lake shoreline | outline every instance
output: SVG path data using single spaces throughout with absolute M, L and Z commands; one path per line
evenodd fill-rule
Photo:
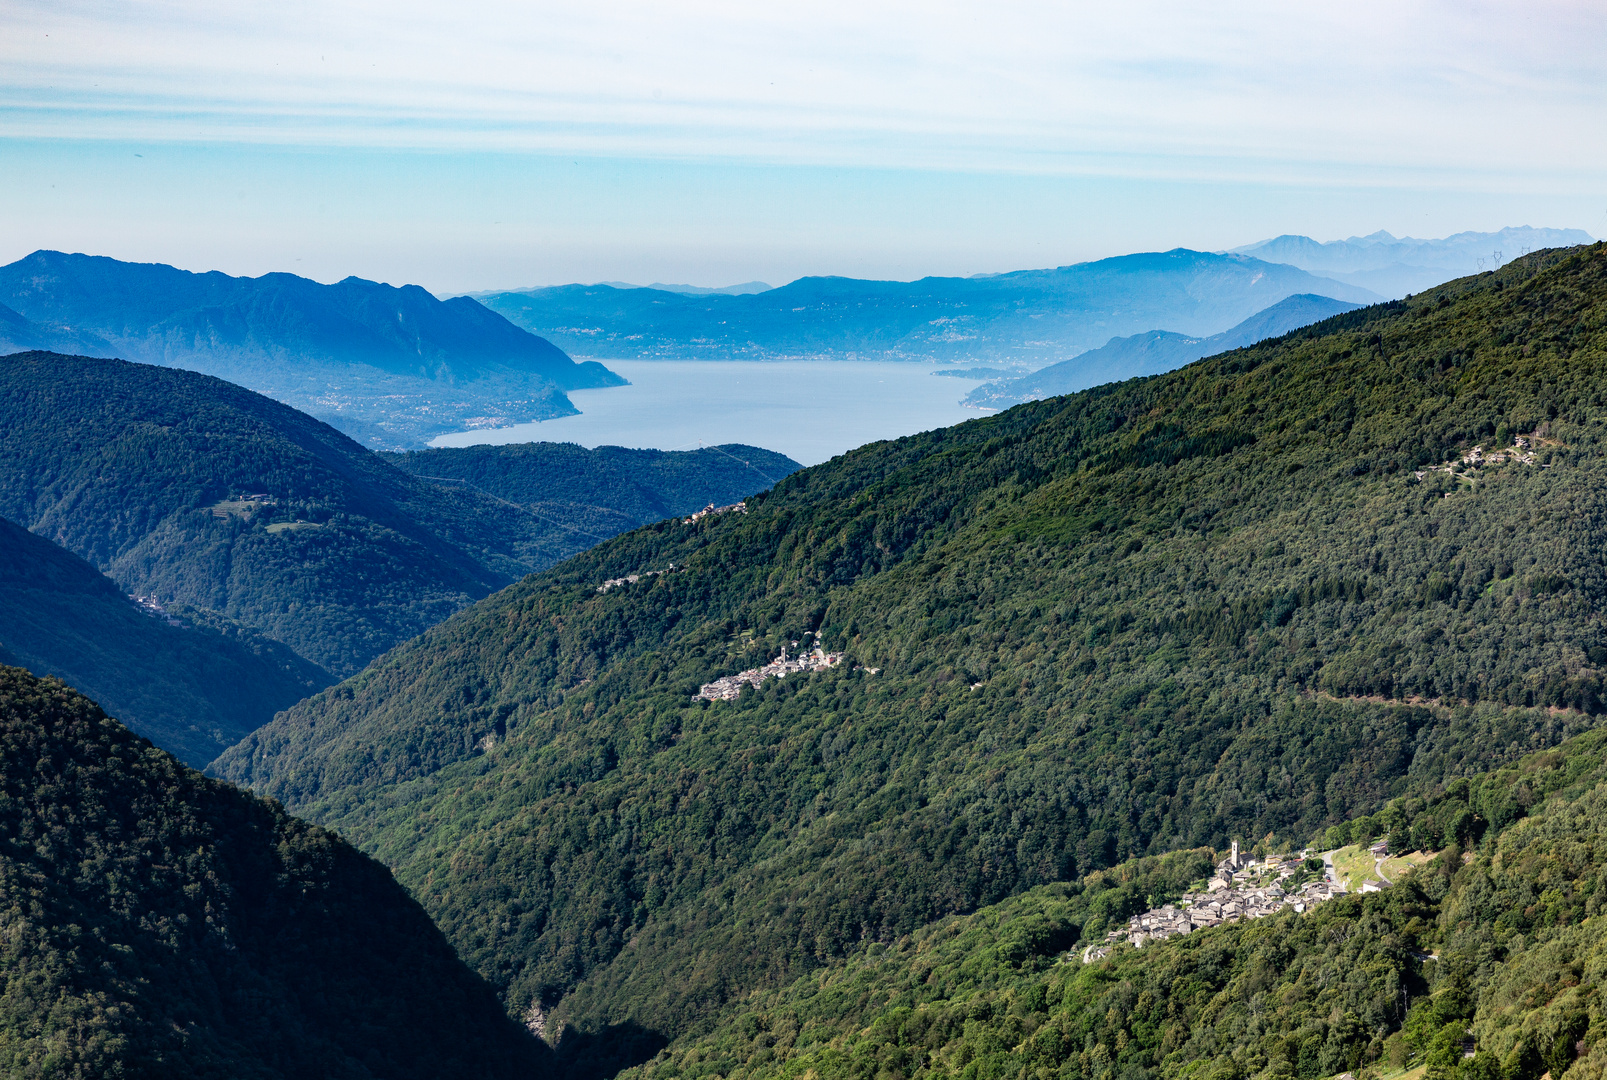
M 806 465 L 817 464 L 869 442 L 891 439 L 994 414 L 958 402 L 983 379 L 934 376 L 934 364 L 919 361 L 799 360 L 623 360 L 593 357 L 630 381 L 630 386 L 570 391 L 580 415 L 445 434 L 430 441 L 432 447 L 547 441 L 668 450 L 737 443 L 778 451 Z

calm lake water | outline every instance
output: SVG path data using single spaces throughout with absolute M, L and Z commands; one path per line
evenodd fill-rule
M 979 381 L 932 375 L 932 365 L 916 363 L 835 361 L 608 361 L 604 364 L 632 382 L 630 386 L 569 393 L 581 416 L 444 435 L 430 443 L 438 447 L 542 441 L 574 442 L 589 448 L 604 445 L 671 450 L 726 443 L 743 443 L 781 452 L 809 466 L 871 441 L 893 438 L 989 415 L 957 404 Z

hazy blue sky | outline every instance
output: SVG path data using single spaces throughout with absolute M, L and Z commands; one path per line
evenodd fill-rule
M 4 0 L 0 19 L 0 261 L 46 246 L 246 274 L 284 268 L 328 281 L 350 273 L 447 291 L 597 279 L 779 283 L 810 272 L 892 277 L 995 271 L 1182 245 L 1213 250 L 1291 231 L 1332 238 L 1381 229 L 1421 236 L 1525 224 L 1607 231 L 1607 4 L 1538 2 L 994 3 L 527 3 L 301 0 L 260 3 Z

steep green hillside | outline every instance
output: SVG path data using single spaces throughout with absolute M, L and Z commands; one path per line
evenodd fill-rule
M 62 548 L 0 518 L 0 643 L 7 647 L 9 664 L 24 666 L 38 675 L 55 675 L 93 696 L 130 728 L 198 768 L 281 710 L 335 680 L 281 645 L 197 612 L 187 618 L 141 610 L 98 571 Z
M 510 1009 L 576 1028 L 576 1067 L 618 1060 L 632 1039 L 639 1053 L 713 1022 L 723 1004 L 757 987 L 783 985 L 871 940 L 891 941 L 934 920 L 1140 856 L 1259 836 L 1300 841 L 1409 789 L 1489 768 L 1589 727 L 1604 697 L 1607 583 L 1607 245 L 1537 255 L 1413 300 L 1368 308 L 1168 374 L 1020 407 L 993 418 L 869 447 L 789 477 L 744 513 L 661 523 L 618 538 L 490 598 L 286 714 L 220 758 L 213 768 L 333 825 L 394 866 L 469 962 L 505 990 Z M 701 683 L 764 663 L 808 632 L 849 659 L 832 670 L 768 682 L 732 703 L 692 700 Z M 600 592 L 602 581 L 673 565 L 677 570 Z
M 641 1080 L 755 1080 L 762 1077 L 1018 1077 L 1284 1077 L 1311 1080 L 1357 1069 L 1426 1065 L 1430 1080 L 1535 1080 L 1543 1074 L 1575 1080 L 1600 1077 L 1607 1055 L 1603 985 L 1607 970 L 1602 884 L 1607 854 L 1607 740 L 1596 733 L 1487 776 L 1459 780 L 1343 827 L 1359 841 L 1390 831 L 1446 846 L 1426 869 L 1380 893 L 1339 898 L 1301 916 L 1293 912 L 1194 933 L 1083 965 L 1079 941 L 1098 941 L 1105 926 L 1179 892 L 1180 875 L 1164 872 L 1190 855 L 1129 863 L 1078 882 L 1044 886 L 968 917 L 946 919 L 890 944 L 861 947 L 846 963 L 744 1001 L 707 1037 L 687 1040 L 630 1075 Z
M 481 491 L 556 516 L 568 516 L 578 506 L 621 514 L 631 527 L 697 511 L 710 504 L 723 507 L 772 486 L 803 466 L 784 455 L 752 446 L 730 444 L 689 451 L 667 451 L 604 446 L 589 450 L 572 443 L 537 442 L 434 449 L 385 455 L 385 459 L 404 471 L 429 479 L 459 481 Z
M 350 1078 L 529 1077 L 542 1066 L 542 1048 L 505 1018 L 492 991 L 463 967 L 436 929 L 384 869 L 335 837 L 230 787 L 205 778 L 138 738 L 62 683 L 0 668 L 0 1047 L 0 1073 L 24 1078 Z
M 273 638 L 338 675 L 350 673 L 384 650 L 533 568 L 554 561 L 579 547 L 565 530 L 471 492 L 447 492 L 403 474 L 323 423 L 246 389 L 192 372 L 43 352 L 0 357 L 0 514 L 55 540 L 111 576 L 128 593 L 215 610 Z
M 638 519 L 609 505 L 606 494 L 554 513 L 521 507 L 471 488 L 414 478 L 315 419 L 249 390 L 189 371 L 46 353 L 26 353 L 0 358 L 0 513 L 63 545 L 108 574 L 128 593 L 218 612 L 285 645 L 340 676 L 356 671 L 374 657 L 497 588 L 632 526 Z

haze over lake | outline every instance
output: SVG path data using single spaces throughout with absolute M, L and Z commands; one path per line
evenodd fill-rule
M 670 361 L 604 360 L 609 368 L 630 380 L 631 386 L 569 393 L 582 415 L 506 427 L 440 435 L 430 445 L 438 447 L 563 440 L 584 446 L 617 445 L 634 448 L 687 449 L 703 444 L 743 443 L 781 452 L 808 466 L 867 443 L 954 424 L 988 414 L 957 402 L 981 381 L 933 375 L 933 365 L 920 363 L 837 361 Z

